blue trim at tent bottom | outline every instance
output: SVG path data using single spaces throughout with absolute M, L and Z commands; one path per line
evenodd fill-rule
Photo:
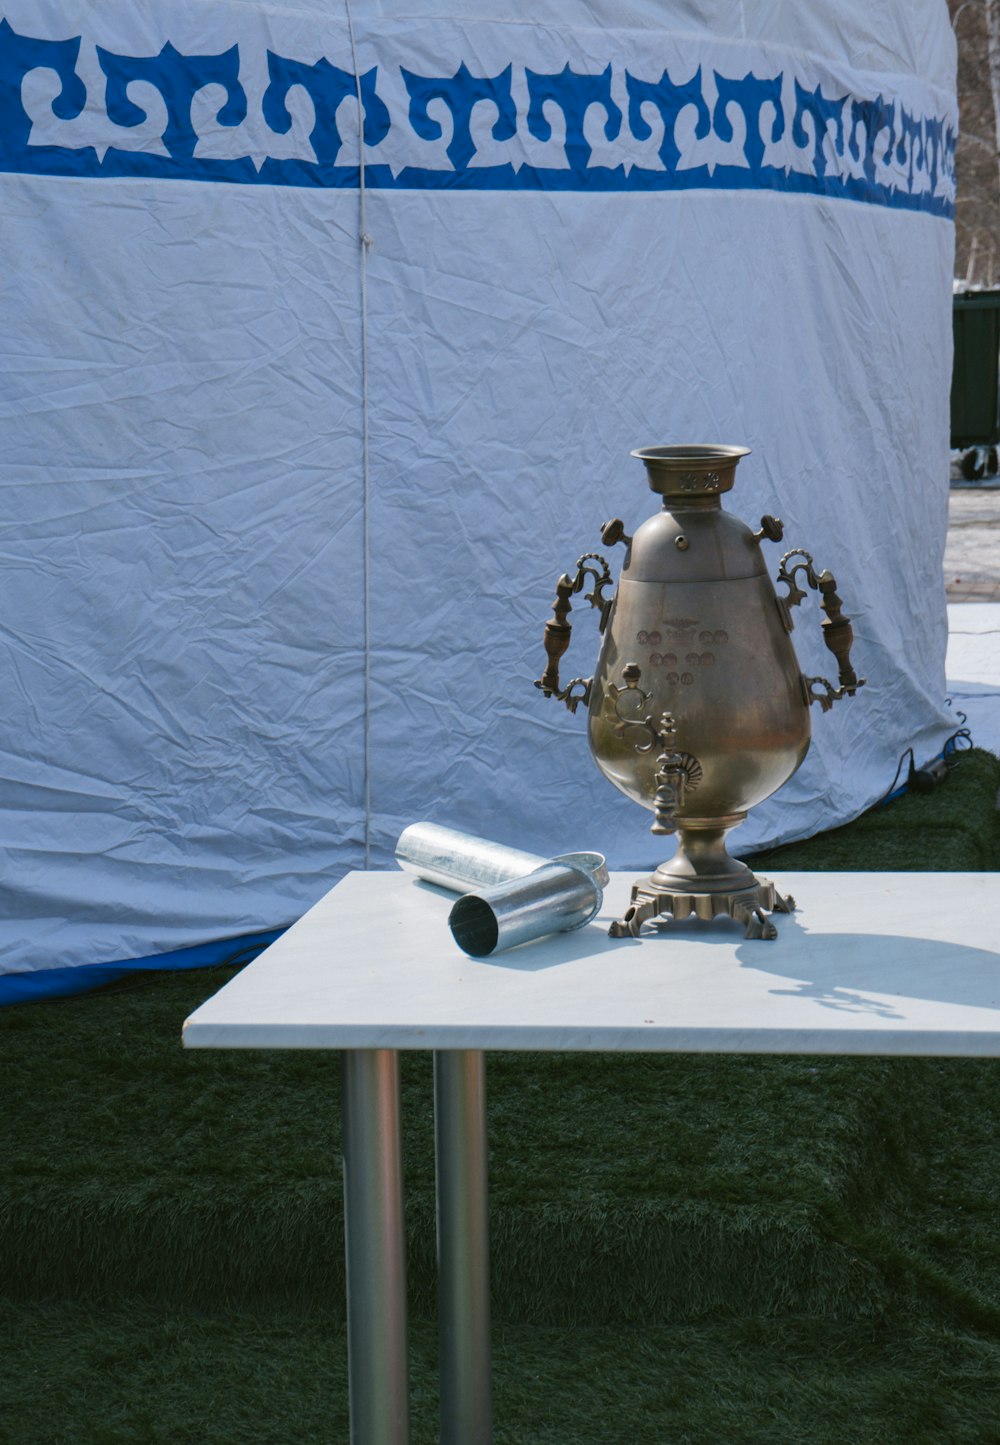
M 136 973 L 196 969 L 226 964 L 247 964 L 285 932 L 284 927 L 274 930 L 233 937 L 131 960 L 0 974 L 0 1006 L 55 998 L 88 992 Z

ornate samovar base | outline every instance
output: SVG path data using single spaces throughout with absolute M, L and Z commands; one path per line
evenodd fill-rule
M 706 920 L 726 914 L 744 926 L 746 939 L 774 939 L 777 931 L 767 912 L 789 913 L 795 909 L 794 898 L 780 894 L 768 880 L 756 880 L 754 886 L 737 892 L 697 893 L 676 892 L 653 886 L 651 878 L 633 884 L 630 905 L 621 919 L 613 922 L 609 929 L 609 936 L 619 938 L 638 935 L 644 923 L 667 914 L 677 922 L 693 916 Z
M 796 906 L 793 897 L 781 895 L 770 881 L 757 878 L 748 866 L 729 856 L 724 840 L 732 821 L 720 826 L 714 822 L 679 828 L 677 853 L 648 877 L 633 883 L 630 904 L 623 917 L 610 925 L 609 937 L 637 937 L 645 923 L 665 915 L 679 922 L 692 916 L 708 921 L 726 914 L 742 925 L 747 939 L 774 939 L 778 933 L 767 913 L 791 913 Z

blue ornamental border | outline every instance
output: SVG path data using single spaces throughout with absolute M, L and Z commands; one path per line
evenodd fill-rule
M 248 97 L 241 83 L 239 46 L 214 54 L 185 55 L 168 42 L 156 56 L 123 55 L 95 47 L 105 84 L 106 117 L 115 127 L 132 128 L 148 120 L 146 111 L 127 94 L 130 81 L 142 81 L 156 88 L 165 106 L 164 155 L 109 145 L 102 155 L 94 145 L 65 146 L 31 143 L 32 121 L 22 102 L 22 82 L 39 67 L 56 73 L 61 88 L 50 104 L 55 118 L 70 122 L 81 116 L 88 101 L 87 87 L 77 70 L 82 37 L 56 41 L 17 34 L 5 19 L 0 22 L 0 172 L 99 179 L 129 177 L 295 187 L 357 188 L 360 167 L 338 163 L 343 141 L 337 126 L 337 106 L 361 90 L 366 145 L 376 147 L 399 125 L 421 141 L 441 141 L 443 128 L 430 112 L 431 102 L 443 102 L 453 121 L 446 153 L 450 168 L 407 166 L 397 172 L 375 159 L 365 166 L 365 185 L 373 189 L 648 193 L 711 189 L 778 192 L 846 199 L 954 219 L 955 126 L 939 117 L 912 115 L 899 100 L 827 94 L 794 81 L 794 106 L 785 93 L 785 75 L 728 77 L 715 72 L 715 103 L 706 99 L 701 68 L 679 84 L 665 70 L 657 80 L 622 72 L 626 109 L 614 99 L 612 65 L 599 73 L 521 71 L 528 98 L 527 112 L 519 115 L 513 93 L 513 65 L 494 76 L 476 76 L 462 63 L 451 76 L 427 77 L 399 68 L 409 101 L 406 118 L 392 116 L 379 89 L 378 66 L 357 77 L 323 58 L 310 64 L 267 51 L 268 84 L 261 99 L 262 120 L 274 135 L 287 135 L 293 124 L 287 102 L 289 90 L 300 85 L 311 98 L 315 121 L 309 138 L 316 160 L 197 157 L 191 102 L 204 86 L 221 86 L 226 98 L 216 114 L 217 126 L 238 128 L 248 117 Z M 563 166 L 476 165 L 471 114 L 480 101 L 490 101 L 497 112 L 491 135 L 498 142 L 516 139 L 520 125 L 533 141 L 549 142 L 553 134 L 545 106 L 555 106 L 564 118 Z M 643 107 L 653 106 L 664 124 L 658 154 L 662 169 L 591 164 L 592 150 L 584 133 L 584 118 L 595 105 L 604 115 L 604 138 L 648 141 L 653 133 Z M 693 106 L 696 140 L 733 141 L 732 107 L 743 115 L 742 163 L 682 167 L 676 132 L 679 115 Z M 785 140 L 786 132 L 807 170 L 765 163 L 767 144 Z M 826 139 L 847 173 L 838 175 L 829 165 Z M 897 182 L 880 180 L 879 168 L 895 162 Z

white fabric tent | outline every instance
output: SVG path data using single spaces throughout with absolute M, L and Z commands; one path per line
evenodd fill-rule
M 630 529 L 653 509 L 633 447 L 690 440 L 749 444 L 728 508 L 754 523 L 768 510 L 839 579 L 868 688 L 814 723 L 814 745 L 800 773 L 732 838 L 737 852 L 851 819 L 887 790 L 904 747 L 931 758 L 955 726 L 944 706 L 945 606 L 940 566 L 946 522 L 955 138 L 954 47 L 944 0 L 639 0 L 501 8 L 460 0 L 434 16 L 406 4 L 168 0 L 10 0 L 0 32 L 0 170 L 4 316 L 0 671 L 3 682 L 0 968 L 12 973 L 136 958 L 289 923 L 350 867 L 387 864 L 401 827 L 424 817 L 544 853 L 597 847 L 621 867 L 659 861 L 648 818 L 601 779 L 586 750 L 585 725 L 534 690 L 554 581 L 618 514 Z M 793 635 L 805 672 L 830 672 L 810 600 Z M 592 671 L 597 630 L 581 615 L 568 666 Z M 359 169 L 359 105 L 365 109 L 364 174 Z

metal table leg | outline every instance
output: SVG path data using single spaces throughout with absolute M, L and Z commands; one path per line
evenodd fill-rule
M 487 1137 L 485 1103 L 485 1063 L 482 1051 L 436 1051 L 434 1065 L 441 1424 L 441 1445 L 488 1445 L 492 1437 Z
M 348 1050 L 343 1053 L 342 1070 L 343 1152 L 351 1445 L 409 1445 L 409 1411 L 406 1293 L 398 1052 L 390 1050 Z

